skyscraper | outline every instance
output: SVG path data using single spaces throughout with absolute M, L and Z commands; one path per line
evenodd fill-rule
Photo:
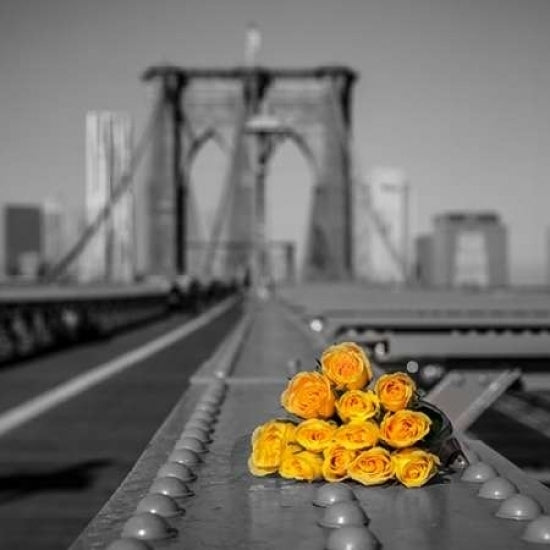
M 111 200 L 130 164 L 132 131 L 129 114 L 105 111 L 95 111 L 87 113 L 86 124 L 86 223 L 91 224 L 102 210 Z M 111 214 L 97 231 L 85 250 L 81 262 L 80 276 L 83 281 L 97 281 L 130 282 L 134 276 L 134 200 L 130 187 L 118 200 L 114 206 Z
M 433 244 L 433 282 L 436 286 L 451 287 L 469 286 L 482 288 L 508 285 L 508 261 L 506 228 L 495 212 L 450 212 L 436 216 L 434 223 Z
M 20 205 L 10 204 L 5 206 L 4 214 L 5 261 L 6 273 L 9 277 L 20 277 L 28 279 L 35 279 L 41 271 L 43 264 L 43 225 L 41 205 L 31 204 Z
M 66 218 L 64 213 L 59 204 L 52 201 L 46 201 L 41 204 L 9 204 L 5 205 L 3 214 L 5 262 L 5 275 L 18 278 L 35 279 L 46 272 L 59 261 L 66 250 L 67 242 L 64 231 Z
M 46 270 L 55 265 L 61 258 L 65 251 L 67 244 L 65 230 L 65 216 L 60 204 L 53 200 L 48 200 L 43 203 L 42 208 L 43 244 L 42 255 Z
M 376 167 L 370 173 L 368 179 L 370 210 L 366 215 L 369 223 L 370 262 L 371 280 L 383 283 L 403 283 L 408 279 L 409 261 L 409 203 L 408 199 L 409 185 L 405 173 L 400 168 L 386 167 Z

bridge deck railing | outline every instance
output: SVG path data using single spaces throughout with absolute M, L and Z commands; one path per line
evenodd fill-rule
M 232 282 L 213 281 L 203 285 L 198 283 L 184 287 L 173 285 L 93 286 L 71 287 L 56 286 L 0 288 L 0 365 L 27 358 L 45 351 L 109 335 L 121 330 L 168 315 L 175 311 L 192 314 L 240 289 Z

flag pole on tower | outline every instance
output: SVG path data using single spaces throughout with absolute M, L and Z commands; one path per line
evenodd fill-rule
M 253 67 L 258 64 L 258 55 L 261 45 L 262 37 L 257 24 L 252 22 L 248 24 L 246 33 L 245 56 L 245 66 Z

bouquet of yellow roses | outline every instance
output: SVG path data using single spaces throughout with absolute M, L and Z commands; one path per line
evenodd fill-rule
M 289 382 L 281 396 L 281 404 L 295 419 L 273 419 L 257 427 L 252 434 L 251 443 L 252 448 L 248 463 L 250 472 L 258 477 L 278 473 L 282 478 L 311 481 L 320 479 L 335 482 L 351 479 L 365 485 L 378 485 L 395 479 L 407 487 L 421 487 L 436 474 L 441 464 L 441 458 L 430 449 L 442 449 L 441 442 L 451 434 L 452 428 L 441 411 L 419 400 L 414 380 L 402 372 L 381 375 L 374 381 L 372 367 L 362 348 L 353 342 L 345 342 L 329 346 L 322 354 L 316 370 L 299 372 Z

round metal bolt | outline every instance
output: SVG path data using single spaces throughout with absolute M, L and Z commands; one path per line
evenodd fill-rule
M 195 410 L 205 410 L 208 412 L 212 412 L 216 414 L 220 413 L 222 399 L 212 396 L 210 397 L 204 397 L 196 404 Z
M 482 498 L 496 500 L 504 500 L 517 493 L 517 489 L 515 485 L 507 479 L 502 477 L 496 477 L 485 482 L 479 489 L 478 496 Z
M 195 408 L 195 412 L 202 411 L 206 412 L 214 416 L 218 415 L 220 409 L 219 405 L 213 403 L 205 402 L 202 401 L 197 404 Z
M 419 364 L 417 361 L 411 360 L 407 362 L 406 367 L 407 372 L 413 374 L 417 373 L 419 370 Z
M 311 331 L 318 333 L 322 332 L 324 328 L 324 324 L 322 319 L 318 318 L 314 318 L 310 320 L 309 325 Z
M 483 462 L 479 462 L 472 464 L 467 468 L 464 471 L 461 477 L 462 481 L 477 483 L 483 483 L 497 476 L 496 472 L 492 466 Z
M 524 521 L 532 520 L 541 515 L 542 510 L 539 504 L 531 497 L 521 494 L 515 494 L 504 500 L 495 515 L 500 518 Z
M 206 446 L 203 442 L 196 438 L 186 436 L 181 438 L 176 442 L 175 449 L 187 449 L 199 454 L 208 452 L 208 450 Z
M 159 515 L 163 517 L 173 517 L 181 514 L 183 511 L 175 501 L 170 497 L 161 493 L 151 493 L 143 498 L 139 503 L 137 507 L 137 512 L 148 512 Z
M 216 399 L 218 403 L 221 403 L 225 398 L 227 393 L 226 389 L 220 389 L 216 390 L 209 390 L 207 394 L 206 395 L 207 398 L 212 399 Z
M 458 454 L 449 466 L 453 469 L 457 471 L 464 471 L 470 464 L 470 463 L 465 455 L 461 454 Z
M 333 529 L 327 539 L 326 546 L 326 550 L 374 550 L 380 547 L 379 542 L 369 529 L 365 527 L 351 526 L 345 526 L 338 529 Z
M 203 395 L 203 396 L 200 401 L 201 402 L 203 403 L 215 405 L 219 407 L 220 404 L 223 399 L 225 393 L 221 392 L 208 392 Z
M 541 515 L 536 519 L 529 523 L 522 537 L 523 540 L 534 543 L 550 545 L 550 515 Z
M 196 410 L 192 415 L 190 419 L 190 421 L 195 420 L 197 420 L 205 422 L 209 424 L 210 426 L 215 420 L 215 414 L 205 411 L 200 410 Z
M 208 385 L 208 390 L 206 391 L 213 392 L 223 394 L 226 392 L 227 388 L 227 384 L 225 381 L 221 380 L 215 380 Z
M 191 419 L 185 424 L 185 429 L 190 428 L 197 428 L 205 431 L 209 433 L 211 433 L 215 430 L 212 426 L 210 421 L 203 420 L 199 419 Z
M 157 478 L 172 477 L 184 482 L 189 482 L 195 480 L 197 476 L 188 465 L 182 464 L 175 462 L 167 462 L 160 468 L 157 474 Z
M 176 477 L 162 477 L 155 479 L 150 488 L 150 494 L 159 494 L 167 496 L 171 498 L 180 498 L 192 496 L 194 494 L 185 483 Z
M 348 501 L 352 501 L 357 500 L 352 490 L 348 485 L 341 483 L 328 483 L 323 485 L 318 489 L 315 497 L 313 500 L 313 504 L 317 506 L 324 507 L 329 506 L 337 502 Z
M 184 430 L 180 439 L 187 437 L 194 438 L 206 444 L 210 443 L 213 441 L 209 434 L 208 430 L 206 430 L 196 427 L 191 426 L 191 427 L 186 426 Z
M 122 532 L 122 537 L 131 537 L 143 540 L 156 540 L 169 538 L 175 534 L 174 531 L 163 517 L 149 512 L 141 512 L 130 518 L 124 525 Z
M 124 538 L 113 541 L 107 548 L 107 550 L 152 550 L 152 547 L 144 541 L 134 538 Z
M 174 449 L 170 455 L 169 454 L 168 460 L 174 462 L 190 466 L 196 465 L 200 463 L 201 459 L 197 453 L 191 450 L 187 449 Z
M 323 517 L 319 520 L 319 524 L 324 527 L 333 528 L 339 528 L 345 526 L 364 526 L 367 522 L 367 516 L 361 507 L 355 501 L 341 501 L 326 507 Z

